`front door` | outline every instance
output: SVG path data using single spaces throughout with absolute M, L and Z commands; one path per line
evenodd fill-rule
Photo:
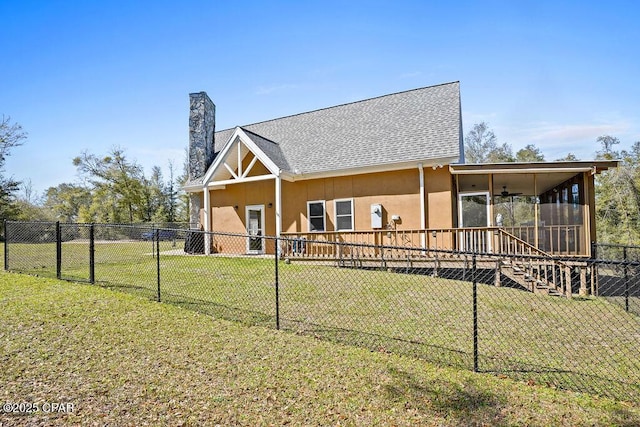
M 459 194 L 459 223 L 461 228 L 470 228 L 459 233 L 460 250 L 480 252 L 491 252 L 491 243 L 490 234 L 485 228 L 490 226 L 490 196 L 488 192 L 482 192 L 480 193 L 465 193 Z
M 247 243 L 247 253 L 254 254 L 260 254 L 264 253 L 264 205 L 246 206 L 246 215 Z

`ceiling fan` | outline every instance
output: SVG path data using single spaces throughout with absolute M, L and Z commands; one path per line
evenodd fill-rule
M 507 185 L 503 186 L 503 191 L 500 193 L 502 197 L 506 197 L 517 196 L 522 194 L 521 192 L 513 193 L 508 192 L 506 186 Z

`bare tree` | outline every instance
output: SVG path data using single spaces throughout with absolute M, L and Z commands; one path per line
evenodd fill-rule
M 486 122 L 482 122 L 473 126 L 472 130 L 468 132 L 465 138 L 465 162 L 470 163 L 484 163 L 511 162 L 515 161 L 510 144 L 504 143 L 498 144 L 496 135 L 488 126 Z
M 11 123 L 10 117 L 3 115 L 0 124 L 0 217 L 5 218 L 14 218 L 19 214 L 19 209 L 15 201 L 15 194 L 19 190 L 20 182 L 15 180 L 11 177 L 4 177 L 4 168 L 6 159 L 10 154 L 11 149 L 22 145 L 28 134 L 23 131 L 21 126 L 16 123 Z

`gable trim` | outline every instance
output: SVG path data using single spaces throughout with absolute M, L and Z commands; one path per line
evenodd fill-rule
M 220 185 L 220 182 L 227 184 L 245 182 L 249 179 L 248 175 L 258 159 L 270 173 L 274 177 L 280 176 L 280 170 L 277 166 L 246 134 L 240 127 L 237 126 L 233 134 L 218 154 L 203 179 L 202 187 L 206 188 L 212 185 Z M 237 174 L 232 170 L 226 162 L 227 157 L 235 144 L 238 144 L 238 150 L 240 150 L 239 143 L 243 144 L 253 153 L 254 157 L 246 169 L 242 172 L 241 161 Z M 213 176 L 221 167 L 225 167 L 231 174 L 234 179 L 222 181 L 212 181 Z

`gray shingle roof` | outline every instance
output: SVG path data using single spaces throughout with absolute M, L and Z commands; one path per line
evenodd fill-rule
M 281 170 L 289 171 L 291 169 L 283 152 L 278 144 L 272 141 L 266 139 L 252 132 L 245 128 L 244 130 L 246 135 L 275 163 Z
M 423 160 L 461 157 L 461 128 L 459 82 L 445 84 L 407 91 L 248 125 L 240 127 L 250 133 L 251 138 L 282 170 L 293 173 L 312 173 Z M 233 133 L 234 129 L 215 132 L 216 152 L 220 151 Z

